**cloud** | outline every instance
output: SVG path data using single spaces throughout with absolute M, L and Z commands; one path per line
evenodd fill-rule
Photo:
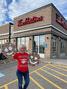
M 53 3 L 56 7 L 61 13 L 62 14 L 66 17 L 64 14 L 67 12 L 67 10 L 64 8 L 67 7 L 67 1 L 65 0 L 56 0 L 58 1 L 52 0 L 16 0 L 18 1 L 14 0 L 13 0 L 11 4 L 10 3 L 8 10 L 9 8 L 8 16 L 9 14 L 9 18 L 14 19 L 16 17 L 28 12 L 33 10 L 42 6 L 45 6 L 46 4 Z
M 7 22 L 7 21 L 11 20 L 11 21 L 16 17 L 28 12 L 38 8 L 46 5 L 50 3 L 53 3 L 56 7 L 67 20 L 67 1 L 65 0 L 55 0 L 57 1 L 53 0 L 11 0 L 12 2 L 11 1 L 9 5 L 7 1 L 6 3 L 6 0 L 0 0 L 0 25 Z M 7 20 L 8 19 L 10 20 Z
M 6 14 L 7 12 L 7 7 L 6 9 L 7 5 L 6 0 L 0 0 L 0 25 L 2 25 L 2 24 L 7 18 Z
M 64 0 L 57 0 L 56 4 L 55 5 L 60 12 L 64 17 L 67 21 L 67 1 L 66 0 L 62 1 Z
M 45 0 L 17 0 L 19 1 L 13 0 L 11 4 L 9 6 L 9 12 L 8 13 L 10 18 L 12 18 L 12 19 L 18 16 L 24 14 L 22 13 L 26 13 L 35 9 L 42 6 L 47 3 Z

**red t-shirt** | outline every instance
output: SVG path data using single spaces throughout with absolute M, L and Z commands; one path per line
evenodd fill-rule
M 24 53 L 18 52 L 20 53 L 16 53 L 13 57 L 15 60 L 16 58 L 18 62 L 17 69 L 21 71 L 22 72 L 27 72 L 29 70 L 28 65 L 28 53 Z

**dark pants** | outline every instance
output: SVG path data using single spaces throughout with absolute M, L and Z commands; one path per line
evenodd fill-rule
M 28 86 L 30 81 L 29 76 L 29 71 L 25 72 L 20 72 L 22 71 L 17 70 L 16 74 L 18 79 L 18 85 L 19 89 L 27 89 Z M 22 88 L 23 80 L 23 75 L 24 77 L 25 83 L 24 88 Z

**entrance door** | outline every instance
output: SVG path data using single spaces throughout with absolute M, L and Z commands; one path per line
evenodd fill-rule
M 40 56 L 40 57 L 44 58 L 44 48 L 45 40 L 45 36 L 43 35 L 39 35 L 41 36 L 34 36 L 34 40 L 33 51 L 34 52 L 38 53 Z

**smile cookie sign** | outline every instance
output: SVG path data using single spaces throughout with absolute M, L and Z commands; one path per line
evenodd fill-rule
M 30 65 L 35 66 L 39 64 L 40 62 L 40 56 L 36 53 L 32 53 L 30 54 L 29 55 L 29 61 Z
M 2 47 L 2 53 L 6 56 L 12 56 L 17 52 L 16 49 L 15 45 L 11 43 L 5 43 L 7 44 L 3 44 Z
M 3 44 L 1 48 L 2 48 L 2 52 L 8 59 L 12 59 L 10 58 L 14 59 L 13 58 L 12 55 L 13 57 L 16 52 L 17 54 L 17 51 L 15 45 L 11 43 L 6 43 L 4 44 Z M 39 64 L 40 62 L 40 56 L 36 53 L 32 53 L 30 54 L 29 55 L 29 64 L 33 66 L 35 66 Z M 25 60 L 21 62 L 24 64 L 25 62 Z

